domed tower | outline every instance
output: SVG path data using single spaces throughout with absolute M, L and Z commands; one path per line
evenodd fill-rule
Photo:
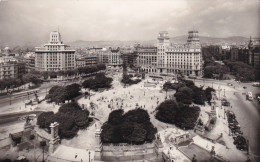
M 187 43 L 190 47 L 190 45 L 195 46 L 200 46 L 200 44 L 199 33 L 198 35 L 199 32 L 195 30 L 190 31 L 188 33 L 188 38 Z
M 164 67 L 166 65 L 164 65 L 166 57 L 165 56 L 165 51 L 170 45 L 170 39 L 167 31 L 163 31 L 159 32 L 159 34 L 157 38 L 157 65 L 160 70 L 158 71 L 161 73 L 165 70 Z

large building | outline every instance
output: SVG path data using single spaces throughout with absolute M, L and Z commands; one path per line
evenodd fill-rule
M 76 61 L 76 65 L 77 69 L 78 67 L 82 67 L 94 65 L 98 64 L 98 57 L 96 56 L 87 56 L 84 58 L 77 58 Z
M 249 46 L 248 44 L 249 52 L 249 61 L 248 61 L 250 65 L 251 65 L 256 69 L 259 74 L 260 70 L 260 38 L 255 38 L 251 39 L 250 37 Z
M 198 31 L 189 31 L 187 43 L 183 45 L 176 45 L 172 46 L 170 43 L 170 39 L 168 33 L 169 32 L 164 31 L 159 33 L 157 40 L 157 47 L 137 47 L 138 60 L 138 64 L 141 70 L 147 72 L 169 74 L 179 74 L 181 73 L 185 75 L 202 75 L 202 64 L 203 64 L 202 60 L 200 40 L 199 41 Z
M 248 45 L 248 48 L 243 47 L 243 48 L 235 46 L 231 48 L 230 53 L 230 59 L 233 61 L 240 61 L 250 65 L 254 67 L 254 68 L 258 73 L 260 70 L 260 39 L 258 38 L 250 38 Z
M 61 36 L 59 32 L 55 31 L 54 31 L 50 33 L 50 38 L 49 42 L 42 47 L 36 47 L 35 56 L 35 69 L 41 71 L 54 71 L 67 70 L 71 70 L 75 68 L 76 67 L 75 58 L 75 50 L 68 49 L 66 45 L 61 41 Z
M 12 57 L 7 56 L 3 57 L 0 57 L 0 79 L 13 78 L 18 78 L 22 77 L 23 73 L 24 75 L 26 71 L 25 68 L 25 64 L 20 62 L 14 58 Z
M 112 67 L 122 66 L 123 62 L 122 56 L 120 52 L 120 48 L 119 47 L 117 48 L 113 48 L 109 47 L 109 49 L 104 49 L 98 54 L 99 56 L 99 62 L 108 66 L 114 66 Z
M 150 72 L 154 73 L 157 72 L 157 48 L 155 47 L 144 47 L 138 46 L 137 49 L 137 56 L 138 54 L 137 63 L 140 68 L 142 68 L 139 70 L 146 72 Z

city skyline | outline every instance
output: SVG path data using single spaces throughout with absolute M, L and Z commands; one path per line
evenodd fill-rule
M 59 30 L 63 35 L 62 40 L 65 42 L 70 42 L 78 40 L 93 41 L 105 41 L 120 40 L 124 41 L 137 40 L 153 40 L 155 35 L 164 30 L 168 31 L 171 37 L 186 35 L 186 32 L 192 29 L 198 30 L 201 36 L 205 36 L 222 38 L 232 36 L 259 37 L 259 33 L 258 29 L 259 25 L 258 15 L 259 11 L 259 2 L 255 0 L 246 1 L 242 0 L 236 1 L 225 1 L 221 0 L 215 1 L 200 0 L 194 1 L 189 0 L 183 1 L 177 0 L 171 1 L 165 0 L 161 1 L 157 0 L 132 1 L 126 0 L 122 1 L 114 0 L 97 0 L 99 1 L 87 0 L 46 1 L 40 0 L 35 1 L 25 0 L 20 1 L 14 0 L 0 1 L 0 44 L 25 42 L 45 42 L 48 37 L 48 33 L 52 31 Z

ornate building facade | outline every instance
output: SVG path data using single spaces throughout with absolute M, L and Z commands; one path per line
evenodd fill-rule
M 203 63 L 202 59 L 201 48 L 198 31 L 189 31 L 187 43 L 183 45 L 171 45 L 169 40 L 170 40 L 168 32 L 164 31 L 159 33 L 157 40 L 157 47 L 137 47 L 138 61 L 138 67 L 145 72 L 152 73 L 175 74 L 179 74 L 181 73 L 185 75 L 197 75 L 197 76 L 202 74 L 202 67 Z

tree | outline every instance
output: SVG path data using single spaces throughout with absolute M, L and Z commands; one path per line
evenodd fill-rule
M 193 129 L 194 127 L 200 112 L 200 108 L 198 107 L 191 107 L 187 105 L 184 105 L 180 103 L 177 103 L 173 100 L 167 100 L 163 102 L 156 108 L 156 112 L 155 116 L 156 118 L 157 119 L 163 122 L 168 123 L 174 124 L 179 127 L 183 129 Z
M 150 119 L 149 115 L 146 110 L 138 108 L 138 109 L 128 111 L 124 116 L 125 121 L 131 122 L 135 122 L 140 124 L 146 122 L 150 121 Z
M 195 104 L 204 105 L 205 101 L 206 101 L 206 97 L 205 93 L 203 89 L 203 87 L 199 88 L 195 86 L 193 88 L 192 86 L 193 94 L 193 101 Z
M 67 98 L 65 99 L 69 100 L 73 98 L 78 96 L 80 93 L 79 94 L 80 89 L 80 85 L 75 83 L 74 84 L 68 85 L 65 87 L 65 89 L 67 93 Z
M 182 87 L 178 89 L 174 96 L 175 96 L 177 101 L 180 102 L 184 103 L 185 104 L 191 104 L 192 102 L 193 92 L 191 88 L 184 86 L 186 87 Z
M 59 112 L 62 113 L 68 113 L 69 114 L 75 111 L 80 110 L 81 110 L 81 107 L 75 102 L 71 102 L 73 103 L 68 103 L 64 104 L 59 108 Z
M 48 128 L 48 130 L 51 123 L 52 117 L 53 119 L 54 113 L 51 111 L 47 112 L 44 112 L 39 115 L 37 119 L 37 126 L 38 124 L 40 128 Z
M 167 100 L 163 102 L 156 108 L 156 116 L 155 114 L 156 119 L 157 119 L 164 122 L 171 123 L 175 123 L 175 120 L 176 116 L 180 110 L 179 105 L 173 100 Z
M 117 109 L 119 110 L 112 111 L 109 115 L 108 119 L 108 123 L 112 125 L 118 125 L 122 123 L 124 119 L 123 120 L 123 115 L 124 111 L 121 109 Z
M 82 85 L 84 88 L 88 88 L 96 90 L 98 90 L 98 88 L 110 88 L 111 86 L 111 84 L 113 80 L 114 79 L 106 77 L 104 73 L 99 73 L 97 74 L 96 75 L 94 79 L 91 79 L 93 78 L 84 81 Z
M 208 86 L 205 90 L 205 96 L 208 102 L 210 102 L 212 98 L 212 94 L 211 93 L 216 91 L 212 88 L 210 86 L 209 88 Z
M 182 111 L 179 111 L 177 116 L 176 117 L 176 122 L 175 124 L 179 127 L 186 130 L 189 129 L 193 129 L 199 116 L 200 110 L 200 108 L 196 106 L 192 107 L 190 107 L 186 105 L 182 106 L 180 110 Z
M 23 76 L 22 78 L 25 83 L 29 83 L 32 82 L 33 84 L 37 84 L 41 83 L 41 78 L 40 80 L 41 76 L 42 75 L 32 73 L 28 73 L 24 75 Z
M 155 135 L 157 131 L 157 130 L 150 121 L 149 115 L 146 110 L 140 109 L 134 109 L 136 110 L 131 110 L 124 114 L 123 115 L 123 110 L 115 110 L 110 113 L 109 117 L 107 122 L 102 125 L 101 139 L 103 143 L 127 143 L 142 144 L 145 142 L 152 142 L 153 139 L 155 139 Z
M 52 87 L 49 91 L 49 94 L 45 97 L 48 99 L 53 102 L 58 103 L 64 103 L 65 101 L 68 97 L 67 92 L 65 88 L 61 86 L 56 86 Z

